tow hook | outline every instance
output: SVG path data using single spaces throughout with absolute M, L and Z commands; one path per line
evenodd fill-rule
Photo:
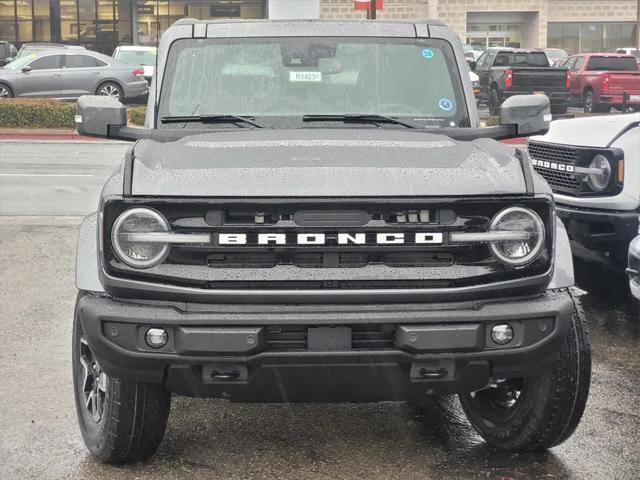
M 218 382 L 243 381 L 248 379 L 248 371 L 246 366 L 240 365 L 210 364 L 212 365 L 204 365 L 202 369 L 202 378 L 205 383 Z
M 456 369 L 453 360 L 447 360 L 415 362 L 411 364 L 410 372 L 409 376 L 412 381 L 420 381 L 439 380 L 455 376 Z
M 429 379 L 437 379 L 444 378 L 448 375 L 448 371 L 444 368 L 434 369 L 429 369 L 422 367 L 424 368 L 420 368 L 418 372 L 421 377 Z

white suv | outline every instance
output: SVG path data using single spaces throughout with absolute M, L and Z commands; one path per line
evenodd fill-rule
M 624 270 L 627 266 L 627 255 L 629 244 L 638 233 L 638 215 L 640 211 L 640 113 L 592 117 L 554 121 L 547 134 L 530 138 L 529 151 L 534 168 L 552 187 L 556 203 L 556 211 L 565 224 L 571 241 L 573 254 L 587 261 L 595 262 L 617 270 Z

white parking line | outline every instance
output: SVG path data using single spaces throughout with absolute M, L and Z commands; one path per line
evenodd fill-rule
M 42 174 L 20 173 L 0 173 L 0 176 L 26 177 L 93 177 L 96 175 L 90 174 Z

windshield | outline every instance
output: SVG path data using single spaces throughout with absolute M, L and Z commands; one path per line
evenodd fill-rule
M 120 61 L 124 63 L 130 65 L 139 66 L 155 66 L 157 53 L 155 50 L 119 50 L 115 58 Z
M 37 58 L 38 55 L 34 52 L 31 51 L 16 58 L 5 66 L 5 69 L 17 71 L 33 60 Z
M 639 68 L 636 60 L 632 57 L 591 57 L 588 64 L 587 70 L 596 71 L 637 71 Z
M 251 116 L 287 117 L 313 115 L 373 114 L 409 118 L 429 126 L 456 126 L 468 117 L 454 54 L 449 44 L 438 40 L 371 38 L 286 37 L 282 38 L 239 39 L 188 39 L 175 42 L 170 50 L 160 98 L 159 117 L 216 114 Z

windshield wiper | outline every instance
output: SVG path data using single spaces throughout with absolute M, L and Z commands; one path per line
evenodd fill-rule
M 423 125 L 398 119 L 394 117 L 387 116 L 376 114 L 329 114 L 325 115 L 321 114 L 309 114 L 303 116 L 303 122 L 333 122 L 340 121 L 346 123 L 370 123 L 375 124 L 384 123 L 401 125 L 408 128 L 423 128 Z
M 247 124 L 257 128 L 263 128 L 263 126 L 255 122 L 253 117 L 249 117 L 224 114 L 226 115 L 218 114 L 202 114 L 204 115 L 170 116 L 164 116 L 160 119 L 162 123 L 187 123 L 191 122 L 208 123 L 224 123 Z

